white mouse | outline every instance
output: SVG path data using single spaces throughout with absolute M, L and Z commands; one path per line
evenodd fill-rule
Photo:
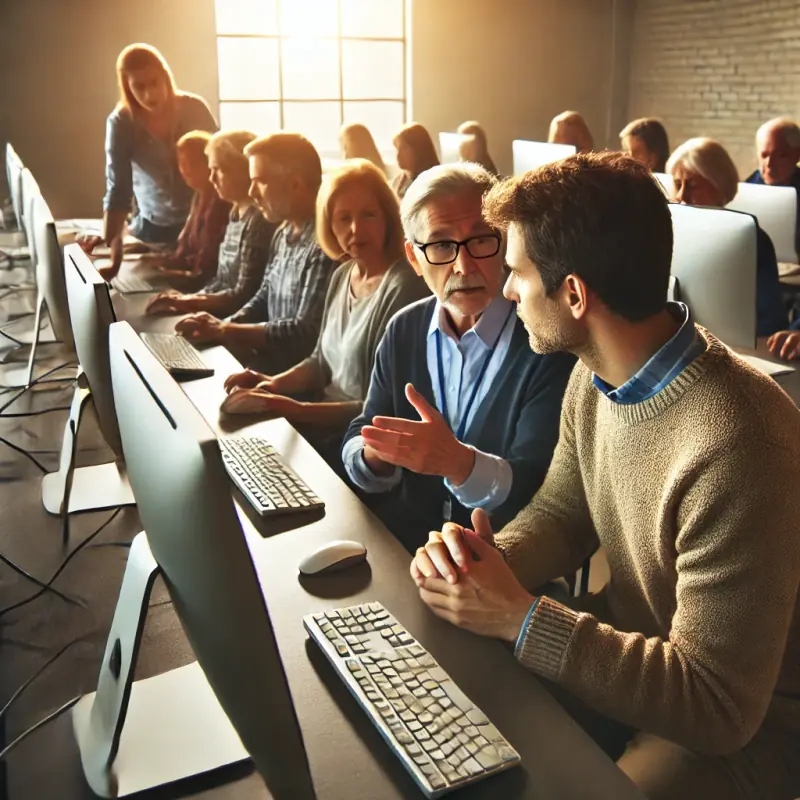
M 335 540 L 319 547 L 303 559 L 299 565 L 299 570 L 302 575 L 320 575 L 335 572 L 360 563 L 366 559 L 367 551 L 363 544 L 350 540 Z

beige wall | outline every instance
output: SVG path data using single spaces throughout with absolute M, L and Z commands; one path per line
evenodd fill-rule
M 754 133 L 762 122 L 776 116 L 797 117 L 800 112 L 800 4 L 795 0 L 639 0 L 635 13 L 629 96 L 631 117 L 654 114 L 665 120 L 673 147 L 690 137 L 704 135 L 716 138 L 728 148 L 743 177 L 755 168 Z
M 104 141 L 105 119 L 117 100 L 114 64 L 120 49 L 134 41 L 147 41 L 161 49 L 171 66 L 180 87 L 203 95 L 215 111 L 218 101 L 213 0 L 137 0 L 137 4 L 95 0 L 0 0 L 0 142 L 11 141 L 37 178 L 55 216 L 100 216 L 104 185 Z
M 411 44 L 413 116 L 436 136 L 438 131 L 453 131 L 460 122 L 474 117 L 486 126 L 492 155 L 502 173 L 511 171 L 511 141 L 516 138 L 546 140 L 550 119 L 570 107 L 583 113 L 599 147 L 620 145 L 616 135 L 622 126 L 627 105 L 628 42 L 633 13 L 632 0 L 522 0 L 415 0 L 412 10 Z M 614 55 L 614 7 L 616 11 L 616 59 Z
M 477 117 L 487 128 L 493 155 L 501 171 L 511 172 L 511 141 L 515 138 L 544 139 L 552 115 L 571 107 L 584 113 L 599 146 L 616 144 L 627 103 L 627 50 L 634 0 L 452 0 L 411 0 L 410 56 L 412 67 L 411 98 L 414 117 L 435 133 L 454 129 L 463 120 Z M 134 6 L 106 0 L 0 0 L 0 141 L 10 140 L 36 175 L 56 216 L 99 216 L 104 187 L 103 124 L 116 99 L 114 63 L 120 48 L 133 41 L 148 41 L 161 49 L 172 67 L 180 87 L 203 95 L 216 112 L 218 96 L 213 0 L 141 0 Z M 614 53 L 614 8 L 616 12 L 616 59 Z

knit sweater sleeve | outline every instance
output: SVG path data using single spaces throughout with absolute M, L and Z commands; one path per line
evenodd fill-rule
M 786 500 L 790 489 L 780 475 L 796 476 L 791 446 L 755 432 L 691 471 L 691 475 L 676 478 L 658 503 L 674 505 L 676 571 L 674 611 L 666 638 L 618 630 L 588 614 L 576 612 L 543 596 L 525 630 L 517 655 L 522 664 L 543 677 L 556 681 L 591 707 L 616 720 L 676 742 L 692 750 L 713 755 L 732 753 L 742 748 L 760 728 L 774 692 L 795 607 L 798 585 L 800 550 L 795 506 Z
M 572 372 L 563 400 L 559 437 L 549 469 L 541 487 L 530 502 L 496 535 L 496 544 L 502 551 L 517 577 L 525 586 L 532 590 L 550 581 L 575 571 L 599 546 L 584 493 L 575 439 L 575 416 L 581 382 L 587 380 L 586 372 L 580 363 Z

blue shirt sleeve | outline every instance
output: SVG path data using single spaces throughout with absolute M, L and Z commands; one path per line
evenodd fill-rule
M 468 508 L 480 508 L 490 511 L 500 506 L 508 497 L 513 481 L 513 471 L 508 461 L 498 456 L 481 451 L 476 448 L 472 448 L 475 452 L 475 461 L 472 471 L 466 481 L 458 487 L 453 486 L 447 478 L 444 483 L 448 489 L 461 504 Z
M 107 118 L 105 147 L 106 159 L 106 191 L 103 203 L 103 211 L 122 211 L 126 213 L 130 211 L 133 192 L 132 165 L 133 130 L 131 121 L 121 113 L 115 111 Z

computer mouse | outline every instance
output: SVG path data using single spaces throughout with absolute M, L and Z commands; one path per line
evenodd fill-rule
M 305 557 L 299 564 L 299 570 L 302 575 L 321 575 L 336 572 L 362 562 L 366 559 L 367 553 L 366 547 L 362 544 L 351 540 L 336 540 L 321 546 Z
M 263 412 L 267 410 L 264 400 L 264 396 L 256 392 L 240 389 L 232 392 L 224 399 L 220 407 L 221 412 L 228 414 L 247 414 Z

